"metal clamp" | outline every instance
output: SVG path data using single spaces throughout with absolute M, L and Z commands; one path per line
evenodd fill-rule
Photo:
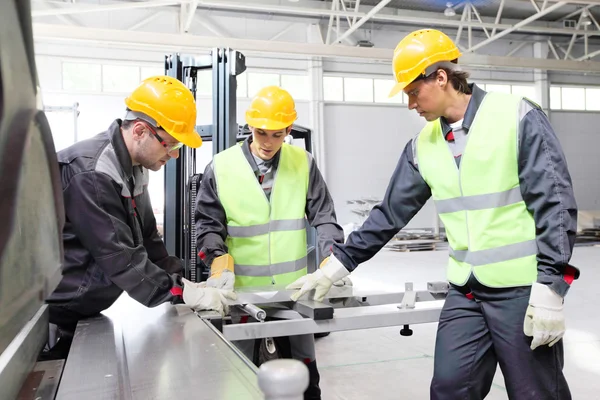
M 400 309 L 413 309 L 415 308 L 416 298 L 416 292 L 414 292 L 413 288 L 413 284 L 412 282 L 409 282 L 405 283 L 405 292 L 403 296 L 401 304 L 397 306 Z

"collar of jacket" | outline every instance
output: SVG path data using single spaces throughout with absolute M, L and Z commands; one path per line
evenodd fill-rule
M 242 150 L 248 162 L 257 176 L 261 173 L 260 172 L 253 155 L 250 148 L 250 144 L 252 143 L 252 134 L 242 143 Z M 274 156 L 272 160 L 272 166 L 273 170 L 277 170 L 280 154 L 279 150 Z
M 110 126 L 108 130 L 109 137 L 112 144 L 119 163 L 127 179 L 131 178 L 133 175 L 133 168 L 131 156 L 128 150 L 121 132 L 121 125 L 122 121 L 120 119 L 116 119 Z
M 468 85 L 471 90 L 472 95 L 466 110 L 463 121 L 463 128 L 468 132 L 478 110 L 487 92 L 480 88 L 476 84 L 472 83 Z M 442 131 L 445 138 L 452 129 L 447 121 L 444 117 L 441 117 L 440 120 Z

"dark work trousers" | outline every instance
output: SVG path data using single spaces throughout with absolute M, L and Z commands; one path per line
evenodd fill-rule
M 490 390 L 498 363 L 504 376 L 509 399 L 514 400 L 564 400 L 571 399 L 570 391 L 562 371 L 564 362 L 562 339 L 552 347 L 540 346 L 532 351 L 530 347 L 532 338 L 524 335 L 523 324 L 529 297 L 530 287 L 507 289 L 503 296 L 501 289 L 491 292 L 472 290 L 474 298 L 470 299 L 454 287 L 451 287 L 441 313 L 437 334 L 435 349 L 434 374 L 430 390 L 431 400 L 473 400 L 484 399 Z
M 321 400 L 320 379 L 320 375 L 317 368 L 317 363 L 315 357 L 315 346 L 314 337 L 311 333 L 305 335 L 301 335 L 286 337 L 280 337 L 274 338 L 277 348 L 279 358 L 295 359 L 301 361 L 307 366 L 309 373 L 309 385 L 304 394 L 304 400 Z M 244 353 L 248 359 L 252 361 L 255 365 L 260 366 L 262 362 L 260 354 L 260 348 L 262 339 L 254 340 L 254 339 L 249 340 L 233 341 L 233 344 Z M 268 321 L 275 318 L 268 317 Z M 234 323 L 238 323 L 237 318 Z

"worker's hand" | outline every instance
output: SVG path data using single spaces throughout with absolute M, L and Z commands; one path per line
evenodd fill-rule
M 224 289 L 229 291 L 233 291 L 235 282 L 234 267 L 234 261 L 231 255 L 225 254 L 214 259 L 210 267 L 211 274 L 206 283 L 206 287 L 211 287 L 219 289 Z
M 301 289 L 290 297 L 293 301 L 297 301 L 303 295 L 314 289 L 315 290 L 314 301 L 322 301 L 330 289 L 334 282 L 338 282 L 348 275 L 349 275 L 349 272 L 333 254 L 322 262 L 320 268 L 315 272 L 311 274 L 305 275 L 286 287 L 286 289 Z
M 185 304 L 197 311 L 208 310 L 217 311 L 223 316 L 229 313 L 229 308 L 227 303 L 227 299 L 234 300 L 237 298 L 235 292 L 224 289 L 218 289 L 210 287 L 206 287 L 206 282 L 196 283 L 190 281 L 182 277 L 183 285 L 183 300 Z
M 531 345 L 532 350 L 539 346 L 547 345 L 551 347 L 561 339 L 565 332 L 565 323 L 563 311 L 563 298 L 552 290 L 549 286 L 537 282 L 532 285 L 528 309 L 527 307 L 524 323 L 524 334 L 533 338 Z

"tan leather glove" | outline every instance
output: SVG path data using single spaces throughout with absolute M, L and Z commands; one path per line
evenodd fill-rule
M 230 291 L 234 290 L 235 283 L 234 264 L 234 260 L 232 256 L 228 254 L 224 254 L 214 259 L 210 267 L 211 274 L 206 283 L 207 287 L 211 287 L 219 289 L 224 289 Z

